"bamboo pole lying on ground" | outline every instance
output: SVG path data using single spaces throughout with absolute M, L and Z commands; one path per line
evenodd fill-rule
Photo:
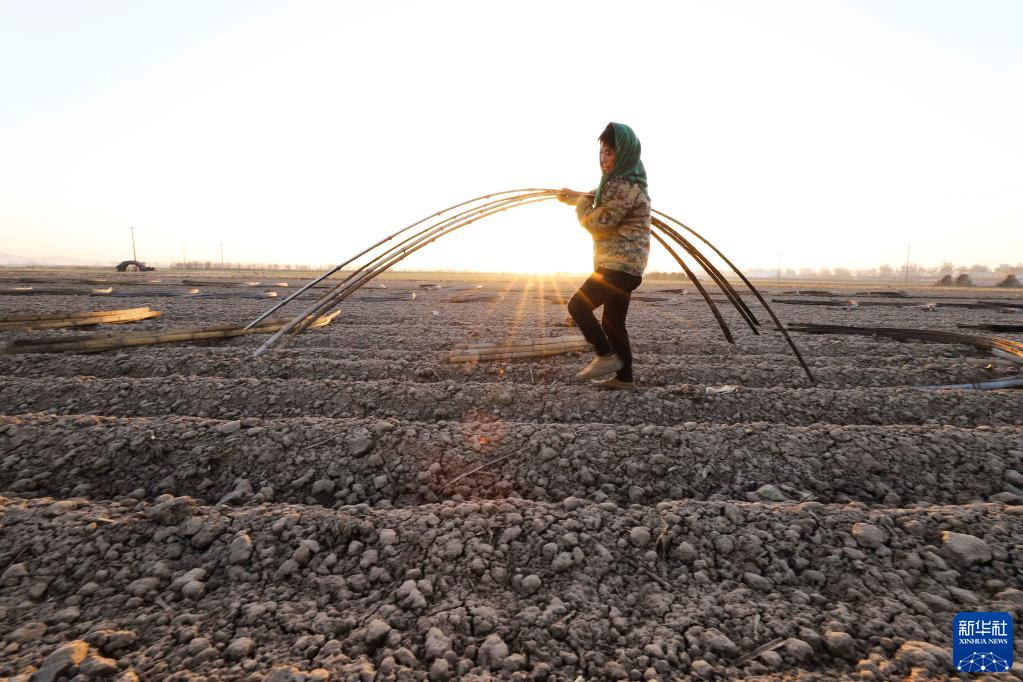
M 979 329 L 989 331 L 1012 332 L 1023 332 L 1023 325 L 1017 324 L 1009 324 L 987 323 L 974 325 L 968 324 L 957 324 L 958 328 Z
M 417 300 L 416 292 L 409 292 L 407 293 L 397 293 L 390 295 L 368 295 L 352 299 L 353 301 L 366 302 L 380 302 L 403 301 Z
M 499 293 L 472 293 L 457 295 L 444 300 L 441 302 L 450 303 L 490 302 L 501 300 L 505 297 Z
M 97 289 L 52 288 L 46 289 L 38 289 L 30 287 L 19 287 L 12 289 L 8 289 L 0 290 L 0 295 L 15 296 L 33 296 L 56 295 L 85 295 L 94 296 L 107 295 L 112 293 L 112 287 Z
M 894 298 L 905 297 L 909 294 L 905 292 L 896 290 L 869 290 L 867 291 L 854 292 L 853 296 L 874 296 Z
M 591 346 L 580 336 L 578 340 L 553 343 L 529 343 L 518 345 L 492 348 L 462 349 L 454 349 L 448 359 L 448 363 L 522 359 L 538 357 L 546 357 L 562 354 L 589 350 Z
M 806 290 L 786 290 L 781 293 L 789 295 L 820 296 L 827 296 L 831 297 L 838 296 L 838 293 L 826 290 L 810 289 Z
M 794 323 L 789 325 L 790 330 L 799 332 L 825 334 L 839 334 L 881 336 L 902 340 L 915 340 L 934 343 L 951 343 L 968 345 L 991 351 L 1001 351 L 998 356 L 1003 357 L 1001 353 L 1023 361 L 1023 343 L 1011 340 L 994 337 L 945 331 L 879 327 L 865 327 L 801 323 Z
M 249 329 L 234 325 L 166 331 L 155 333 L 102 334 L 71 338 L 56 338 L 15 340 L 0 349 L 0 354 L 74 352 L 86 353 L 106 351 L 120 348 L 168 343 L 212 340 L 233 338 L 244 335 L 273 333 L 282 327 L 289 320 L 268 320 L 258 326 Z M 330 323 L 340 312 L 336 311 L 331 314 L 320 318 L 311 326 L 316 329 Z
M 1023 302 L 1009 302 L 1003 299 L 1004 300 L 978 300 L 977 303 L 990 307 L 1002 307 L 1018 309 L 1023 309 Z
M 258 286 L 259 282 L 233 280 L 228 278 L 222 279 L 201 279 L 185 278 L 181 280 L 181 285 L 188 286 L 207 287 L 211 286 L 232 287 L 244 287 Z
M 572 334 L 555 337 L 543 338 L 531 341 L 520 341 L 509 340 L 498 342 L 482 342 L 472 343 L 464 342 L 458 343 L 453 346 L 453 350 L 467 350 L 490 349 L 510 346 L 537 345 L 565 343 L 585 341 L 584 336 Z
M 994 348 L 989 351 L 993 356 L 1019 364 L 1023 364 L 1023 356 L 1014 354 L 998 348 Z
M 1023 388 L 1023 376 L 961 384 L 922 386 L 918 388 L 930 390 L 956 389 L 971 390 L 990 390 L 1012 388 Z
M 161 279 L 138 280 L 136 275 L 126 276 L 117 275 L 115 279 L 97 278 L 76 278 L 64 277 L 50 278 L 28 277 L 17 277 L 13 278 L 5 277 L 0 278 L 0 285 L 15 284 L 49 284 L 66 285 L 71 284 L 104 285 L 120 284 L 127 285 L 141 285 L 161 282 Z
M 836 299 L 812 299 L 814 300 L 771 298 L 773 303 L 792 305 L 836 307 L 845 307 L 853 303 L 858 307 L 886 307 L 909 308 L 926 306 L 930 309 L 937 308 L 960 308 L 992 310 L 998 312 L 1012 312 L 1011 306 L 991 303 L 949 302 L 932 302 L 922 303 L 918 301 L 895 301 L 891 300 L 877 301 L 856 301 Z
M 155 312 L 146 307 L 138 307 L 140 308 L 123 309 L 104 311 L 87 311 L 64 313 L 20 313 L 8 315 L 0 317 L 0 323 L 17 322 L 25 322 L 72 319 L 84 319 L 96 317 L 139 313 L 144 311 L 149 312 Z
M 22 330 L 26 331 L 122 323 L 144 320 L 160 316 L 160 311 L 154 311 L 147 307 L 129 309 L 68 313 L 19 314 L 0 317 L 0 331 L 11 330 Z
M 567 337 L 556 340 L 541 340 L 533 342 L 512 342 L 465 348 L 452 348 L 452 355 L 483 355 L 507 352 L 516 352 L 528 350 L 539 350 L 578 346 L 587 344 L 584 338 L 580 337 Z

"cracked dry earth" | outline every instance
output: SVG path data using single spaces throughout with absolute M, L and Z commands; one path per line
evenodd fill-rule
M 641 392 L 607 393 L 573 382 L 572 375 L 588 359 L 581 354 L 456 368 L 443 360 L 454 343 L 563 335 L 564 298 L 578 281 L 529 278 L 483 284 L 503 300 L 446 302 L 465 280 L 425 292 L 416 281 L 394 278 L 387 292 L 361 291 L 329 328 L 306 333 L 287 349 L 252 358 L 261 336 L 208 345 L 165 345 L 108 353 L 0 357 L 0 676 L 21 680 L 288 680 L 607 679 L 915 680 L 952 678 L 951 621 L 956 611 L 1023 611 L 1023 404 L 1017 391 L 923 391 L 911 387 L 1010 376 L 1017 368 L 972 349 L 855 337 L 795 336 L 821 383 L 810 387 L 776 331 L 753 336 L 733 311 L 722 310 L 737 334 L 737 346 L 724 343 L 705 304 L 694 294 L 657 293 L 678 283 L 644 283 L 629 313 Z M 166 281 L 113 301 L 83 296 L 0 297 L 0 312 L 154 307 L 164 317 L 102 331 L 148 330 L 250 320 L 269 304 L 255 299 L 147 298 L 147 290 L 168 290 Z M 948 329 L 1008 317 L 984 310 L 868 308 L 846 310 L 778 305 L 783 320 Z M 385 293 L 416 290 L 416 300 L 373 300 Z M 989 679 L 1023 678 L 1019 662 L 1012 672 Z M 734 392 L 708 393 L 707 387 L 728 384 Z

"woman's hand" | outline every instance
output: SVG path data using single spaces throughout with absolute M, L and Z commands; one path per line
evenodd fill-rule
M 556 198 L 564 204 L 575 205 L 582 193 L 567 188 L 563 188 L 558 191 Z

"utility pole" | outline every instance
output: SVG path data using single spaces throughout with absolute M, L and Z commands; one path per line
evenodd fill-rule
M 780 252 L 777 252 L 777 279 L 780 283 L 781 277 L 780 256 Z
M 130 227 L 132 246 L 133 260 L 137 261 L 136 250 L 134 236 L 134 226 Z
M 223 242 L 220 242 L 220 246 L 221 266 L 222 271 L 224 268 L 224 257 L 223 246 Z
M 907 244 L 907 252 L 905 274 L 905 283 L 908 284 L 909 278 L 910 254 L 910 246 L 911 245 Z
M 187 262 L 185 246 L 183 243 L 182 248 L 182 267 L 184 267 Z

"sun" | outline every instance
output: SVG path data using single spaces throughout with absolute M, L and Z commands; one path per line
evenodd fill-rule
M 545 202 L 498 214 L 463 228 L 417 253 L 402 263 L 403 269 L 431 269 L 547 275 L 558 273 L 588 274 L 592 269 L 592 239 L 579 224 L 572 209 L 555 202 Z

